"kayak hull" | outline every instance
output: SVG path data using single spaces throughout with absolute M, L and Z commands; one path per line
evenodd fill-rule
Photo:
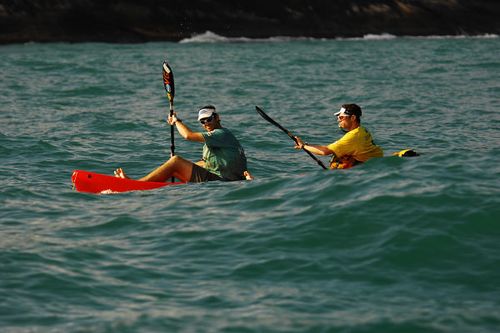
M 102 174 L 81 170 L 74 170 L 71 179 L 75 190 L 79 192 L 93 193 L 96 194 L 117 193 L 133 191 L 142 191 L 155 189 L 167 186 L 186 184 L 182 182 L 146 182 L 129 179 L 125 179 L 109 175 Z

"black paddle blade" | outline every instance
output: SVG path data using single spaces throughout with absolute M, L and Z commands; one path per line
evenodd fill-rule
M 163 81 L 165 89 L 166 90 L 169 101 L 173 101 L 175 94 L 174 76 L 172 70 L 166 61 L 164 61 L 163 64 Z
M 272 118 L 267 115 L 262 109 L 257 106 L 255 106 L 255 110 L 256 110 L 258 114 L 260 114 L 262 118 L 263 118 L 272 124 L 277 127 L 288 135 L 293 141 L 297 142 L 295 138 L 291 132 L 279 124 Z
M 285 128 L 275 121 L 264 112 L 260 107 L 256 106 L 256 111 L 266 120 L 272 124 L 279 128 L 284 132 L 297 144 L 297 140 L 293 134 L 291 133 Z M 321 160 L 320 160 L 309 151 L 307 149 L 303 148 L 302 148 L 308 155 L 318 163 L 322 168 L 326 170 L 327 169 L 325 165 L 323 164 Z
M 280 129 L 288 135 L 292 140 L 296 141 L 295 137 L 285 128 L 278 123 L 265 113 L 260 107 L 256 106 L 256 111 L 266 120 Z
M 257 106 L 255 107 L 257 112 L 258 113 L 266 120 L 274 125 L 280 125 L 277 123 L 264 112 L 260 107 Z

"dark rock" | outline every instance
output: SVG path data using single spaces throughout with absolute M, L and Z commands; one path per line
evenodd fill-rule
M 494 0 L 291 0 L 272 1 L 256 0 L 251 1 L 223 0 L 144 0 L 140 1 L 124 0 L 0 0 L 0 43 L 45 42 L 61 41 L 70 42 L 95 41 L 114 42 L 175 41 L 209 30 L 223 36 L 260 38 L 274 36 L 302 36 L 327 38 L 344 37 L 357 37 L 369 34 L 389 33 L 396 35 L 455 35 L 500 34 L 500 1 Z

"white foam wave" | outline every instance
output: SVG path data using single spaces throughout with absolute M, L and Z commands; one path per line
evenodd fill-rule
M 311 40 L 324 40 L 310 37 L 297 37 L 279 36 L 275 36 L 267 38 L 259 38 L 237 37 L 227 37 L 219 35 L 210 31 L 205 31 L 207 32 L 201 34 L 195 35 L 189 38 L 182 39 L 179 43 L 241 43 L 264 42 L 286 42 L 290 41 Z
M 189 38 L 182 39 L 179 43 L 211 43 L 228 42 L 229 38 L 222 36 L 216 34 L 210 31 L 206 31 L 205 33 L 197 35 L 195 35 Z
M 417 36 L 412 38 L 431 39 L 464 39 L 468 38 L 483 39 L 492 39 L 497 38 L 500 36 L 496 34 L 483 34 L 481 35 L 441 35 L 421 36 Z
M 365 36 L 361 39 L 368 40 L 385 40 L 394 39 L 398 37 L 396 36 L 388 33 L 384 33 L 382 34 L 371 34 L 363 35 Z
M 345 40 L 349 41 L 368 40 L 389 40 L 393 39 L 398 38 L 398 36 L 387 33 L 384 33 L 380 34 L 367 34 L 362 37 L 338 37 L 333 39 L 336 40 Z
M 210 31 L 206 31 L 205 33 L 194 35 L 189 38 L 182 39 L 179 43 L 241 43 L 264 42 L 278 42 L 301 41 L 310 41 L 345 40 L 365 40 L 369 41 L 386 40 L 390 40 L 398 38 L 436 39 L 451 39 L 474 38 L 487 38 L 491 39 L 500 37 L 496 34 L 470 35 L 443 35 L 421 36 L 397 36 L 389 33 L 375 34 L 367 34 L 362 37 L 345 38 L 341 37 L 328 39 L 328 38 L 299 37 L 277 36 L 266 38 L 232 37 L 228 37 L 222 36 Z

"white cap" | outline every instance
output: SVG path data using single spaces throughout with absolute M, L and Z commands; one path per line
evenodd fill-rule
M 347 113 L 346 114 L 346 109 L 342 107 L 338 112 L 334 114 L 334 115 L 338 117 L 338 116 L 351 115 Z
M 358 117 L 358 118 L 361 117 L 362 113 L 362 111 L 360 107 L 356 104 L 346 104 L 347 108 L 343 106 L 341 108 L 338 112 L 333 115 L 338 116 L 350 116 L 354 115 Z
M 198 120 L 200 120 L 212 116 L 216 111 L 215 107 L 211 106 L 206 106 L 202 108 L 201 108 L 198 113 Z

